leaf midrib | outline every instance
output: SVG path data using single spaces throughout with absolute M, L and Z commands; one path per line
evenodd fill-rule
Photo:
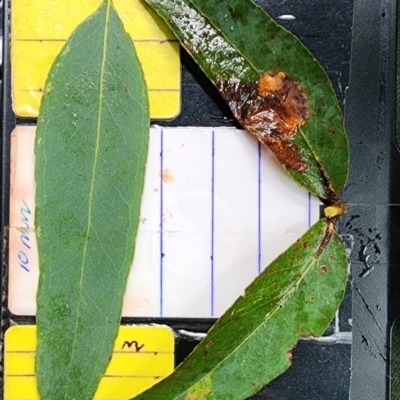
M 186 393 L 190 393 L 191 389 L 196 387 L 199 383 L 210 377 L 218 368 L 221 365 L 229 358 L 239 350 L 245 343 L 249 341 L 252 336 L 257 332 L 282 308 L 284 304 L 292 298 L 291 296 L 296 289 L 303 280 L 315 263 L 322 255 L 326 251 L 325 250 L 316 258 L 314 254 L 301 275 L 291 284 L 290 288 L 287 292 L 283 297 L 281 301 L 277 303 L 276 307 L 271 312 L 267 314 L 265 318 L 259 325 L 242 343 L 219 362 L 215 366 L 213 369 L 196 382 L 173 399 L 174 400 L 179 400 L 182 394 Z
M 83 281 L 86 264 L 86 256 L 91 227 L 92 209 L 93 196 L 100 143 L 100 136 L 103 102 L 103 89 L 105 64 L 107 51 L 108 29 L 109 20 L 110 16 L 111 2 L 110 0 L 106 0 L 107 4 L 106 6 L 105 25 L 103 45 L 100 74 L 98 113 L 96 131 L 96 142 L 92 172 L 92 178 L 90 186 L 88 206 L 88 214 L 86 234 L 83 251 L 78 290 L 78 295 L 77 308 L 75 316 L 75 325 L 72 340 L 72 345 L 65 388 L 64 400 L 68 400 L 67 398 L 71 372 L 72 362 L 74 358 L 79 319 L 81 310 L 83 291 Z

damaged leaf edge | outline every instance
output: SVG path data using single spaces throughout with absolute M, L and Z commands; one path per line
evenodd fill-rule
M 254 75 L 254 80 L 246 81 L 233 75 L 229 78 L 224 75 L 218 77 L 216 73 L 210 75 L 200 62 L 196 61 L 197 56 L 193 56 L 189 46 L 187 46 L 187 41 L 179 35 L 177 36 L 181 45 L 196 62 L 200 68 L 214 85 L 218 86 L 218 79 L 239 79 L 240 82 L 246 83 L 257 83 L 260 78 L 265 74 L 274 71 L 269 70 L 263 71 L 256 67 L 232 42 L 224 31 L 217 27 L 215 23 L 208 18 L 191 0 L 178 0 L 177 4 L 182 4 L 194 10 L 198 16 L 216 32 L 218 36 L 224 40 L 241 58 Z M 338 196 L 340 192 L 347 183 L 349 172 L 349 161 L 348 138 L 345 133 L 347 153 L 346 162 L 347 166 L 346 171 L 346 175 L 340 185 L 334 190 L 332 180 L 321 165 L 321 161 L 300 126 L 295 134 L 300 134 L 306 141 L 309 150 L 312 155 L 320 173 L 321 183 L 324 187 L 324 192 L 313 190 L 309 187 L 306 188 L 319 198 L 328 207 L 336 204 L 343 205 Z M 343 114 L 339 106 L 338 100 L 330 80 L 325 70 L 311 52 L 301 41 L 298 37 L 282 26 L 277 23 L 274 19 L 268 16 L 273 25 L 284 31 L 284 33 L 290 35 L 308 54 L 312 62 L 316 63 L 319 69 L 323 74 L 326 79 L 325 83 L 333 94 L 332 99 L 333 105 L 337 113 L 343 118 Z M 297 171 L 289 166 L 279 161 L 281 165 L 289 175 L 299 186 L 304 187 L 292 173 L 297 173 L 301 174 L 306 171 Z M 162 10 L 160 16 L 173 32 L 179 28 L 167 18 L 164 18 L 163 13 L 169 15 L 167 11 Z M 157 7 L 160 3 L 150 0 L 143 0 L 159 14 Z M 287 75 L 303 89 L 307 93 L 300 81 L 294 79 L 291 75 Z M 263 9 L 258 5 L 254 3 L 255 7 L 261 12 L 267 15 Z M 268 147 L 266 144 L 260 141 L 263 146 Z M 345 207 L 339 207 L 338 209 L 345 209 Z M 284 71 L 275 71 L 280 72 L 287 73 Z M 249 130 L 244 127 L 249 134 Z M 234 114 L 235 119 L 238 120 L 236 116 Z M 293 146 L 297 146 L 293 142 Z

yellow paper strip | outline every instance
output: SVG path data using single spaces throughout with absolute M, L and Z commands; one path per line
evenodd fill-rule
M 16 114 L 21 117 L 37 117 L 40 104 L 41 95 L 50 66 L 66 40 L 75 28 L 99 6 L 101 0 L 88 0 L 82 3 L 75 0 L 57 0 L 53 1 L 41 0 L 34 1 L 24 0 L 12 0 L 11 5 L 11 54 L 13 89 L 13 107 Z M 180 111 L 180 75 L 179 44 L 165 24 L 139 0 L 114 0 L 115 5 L 124 23 L 125 28 L 134 41 L 139 58 L 142 64 L 149 91 L 150 111 L 151 118 L 160 119 L 169 119 L 175 117 Z
M 94 400 L 125 400 L 138 394 L 152 386 L 170 374 L 174 367 L 174 337 L 172 332 L 168 327 L 145 326 L 121 326 L 115 343 L 113 355 L 105 374 L 100 383 L 97 391 Z M 5 381 L 4 400 L 39 400 L 39 396 L 37 391 L 34 367 L 34 362 L 36 343 L 36 326 L 17 326 L 9 329 L 5 336 L 5 351 L 4 374 Z

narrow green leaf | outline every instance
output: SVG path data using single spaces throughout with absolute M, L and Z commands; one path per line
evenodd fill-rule
M 210 79 L 217 86 L 241 124 L 261 141 L 273 150 L 293 178 L 311 192 L 332 204 L 338 201 L 337 194 L 347 181 L 349 158 L 348 142 L 343 124 L 341 112 L 332 86 L 324 70 L 304 45 L 292 34 L 278 25 L 259 7 L 250 0 L 145 0 L 168 24 L 181 42 Z M 243 114 L 249 114 L 249 91 L 257 89 L 253 82 L 259 81 L 265 71 L 276 73 L 281 70 L 286 76 L 287 87 L 271 93 L 280 101 L 296 87 L 296 81 L 304 91 L 308 99 L 308 116 L 298 123 L 294 136 L 288 137 L 272 125 L 276 122 L 265 117 L 266 105 L 272 110 L 276 105 L 276 100 L 267 99 L 263 106 L 257 109 L 259 118 L 264 110 L 263 128 L 251 129 L 249 118 L 243 118 Z M 235 94 L 247 103 L 238 110 L 238 101 L 231 101 Z M 230 90 L 221 90 L 221 80 L 230 83 Z M 242 87 L 237 87 L 240 80 Z M 271 143 L 271 139 L 278 143 Z
M 247 288 L 245 292 L 217 322 L 190 356 L 176 369 L 172 375 L 151 389 L 136 397 L 135 400 L 165 399 L 208 400 L 237 400 L 244 399 L 260 390 L 263 386 L 284 372 L 291 364 L 291 352 L 300 337 L 322 335 L 332 319 L 343 297 L 346 285 L 348 264 L 344 246 L 336 235 L 331 221 L 324 219 L 318 222 L 300 239 L 278 258 Z
M 147 94 L 143 74 L 130 37 L 126 34 L 111 1 L 104 1 L 95 13 L 75 30 L 54 62 L 46 83 L 39 116 L 35 148 L 36 162 L 35 175 L 37 188 L 36 197 L 36 229 L 38 240 L 40 271 L 37 314 L 38 342 L 36 357 L 36 371 L 40 396 L 44 400 L 79 400 L 92 399 L 99 381 L 107 366 L 119 325 L 124 291 L 133 256 L 147 156 L 149 121 Z

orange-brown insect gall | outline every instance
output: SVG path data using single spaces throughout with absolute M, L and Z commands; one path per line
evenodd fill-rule
M 310 116 L 307 96 L 300 84 L 282 72 L 269 72 L 263 74 L 257 82 L 243 82 L 236 79 L 218 79 L 217 88 L 230 107 L 234 115 L 242 126 L 273 152 L 281 163 L 298 172 L 304 172 L 308 166 L 302 158 L 298 148 L 291 140 L 302 126 L 306 124 Z

